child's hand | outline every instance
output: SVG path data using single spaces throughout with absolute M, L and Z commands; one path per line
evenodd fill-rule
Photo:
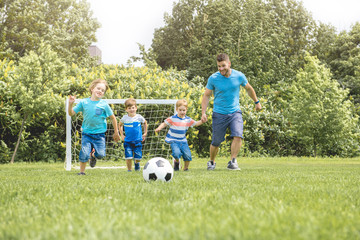
M 120 140 L 120 136 L 118 132 L 115 132 L 113 136 L 113 137 L 116 143 L 117 142 Z
M 74 96 L 70 95 L 69 98 L 69 103 L 74 103 L 75 102 L 76 96 Z
M 158 127 L 158 128 L 155 129 L 155 132 L 157 133 L 162 130 Z
M 147 134 L 148 133 L 144 133 L 142 136 L 142 141 L 144 142 L 146 138 Z

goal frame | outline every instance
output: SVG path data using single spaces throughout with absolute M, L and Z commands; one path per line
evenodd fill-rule
M 65 167 L 66 171 L 71 171 L 72 167 L 72 148 L 71 144 L 72 144 L 71 138 L 72 122 L 72 117 L 68 114 L 69 102 L 68 98 L 65 102 L 66 124 L 66 152 Z M 148 104 L 169 105 L 174 105 L 174 114 L 176 114 L 176 105 L 177 99 L 136 99 L 136 104 Z M 124 104 L 127 99 L 102 99 L 104 100 L 109 104 Z M 75 103 L 79 103 L 81 99 L 77 99 L 76 98 Z

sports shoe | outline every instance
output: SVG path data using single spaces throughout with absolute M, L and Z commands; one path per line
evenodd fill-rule
M 177 162 L 178 166 L 178 170 L 175 170 L 175 165 L 176 161 L 174 157 L 172 161 L 173 161 L 174 170 L 177 171 L 181 169 L 181 162 L 179 158 L 179 161 Z
M 240 168 L 239 168 L 236 160 L 235 158 L 230 161 L 228 163 L 227 169 L 232 170 L 240 170 Z
M 97 160 L 95 156 L 94 155 L 95 149 L 93 149 L 90 155 L 90 167 L 93 168 L 95 167 Z
M 214 170 L 216 166 L 216 163 L 211 161 L 208 161 L 207 164 L 207 170 Z
M 80 172 L 78 173 L 76 174 L 78 175 L 86 175 L 85 172 Z
M 183 170 L 185 171 L 189 171 L 189 169 L 187 168 L 185 169 Z
M 134 167 L 135 171 L 140 171 L 140 163 L 139 162 L 135 162 L 134 160 Z
M 178 162 L 174 161 L 174 171 L 179 171 L 180 167 L 180 162 Z

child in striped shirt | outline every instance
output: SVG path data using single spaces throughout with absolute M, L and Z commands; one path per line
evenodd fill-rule
M 188 104 L 185 99 L 177 100 L 176 107 L 177 114 L 174 115 L 168 118 L 155 129 L 155 132 L 160 132 L 165 126 L 170 126 L 169 130 L 166 136 L 165 141 L 171 145 L 172 153 L 173 158 L 174 156 L 174 170 L 179 172 L 180 161 L 181 156 L 184 161 L 184 171 L 187 171 L 191 160 L 192 160 L 191 153 L 186 137 L 186 133 L 189 127 L 199 126 L 204 123 L 201 121 L 196 121 L 187 116 L 186 117 L 186 113 L 188 108 Z

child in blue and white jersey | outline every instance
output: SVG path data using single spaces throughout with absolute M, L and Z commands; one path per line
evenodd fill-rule
M 145 139 L 147 134 L 147 127 L 148 129 L 147 121 L 141 115 L 136 113 L 137 109 L 136 100 L 132 98 L 125 100 L 125 110 L 128 114 L 124 115 L 121 119 L 119 123 L 119 129 L 121 137 L 124 142 L 125 155 L 126 163 L 129 173 L 132 169 L 132 159 L 134 159 L 135 171 L 140 171 L 140 162 L 142 158 L 142 143 Z M 144 133 L 142 133 L 142 124 L 144 124 Z M 125 135 L 123 134 L 125 130 Z
M 187 171 L 190 163 L 192 160 L 191 153 L 186 137 L 186 133 L 189 127 L 199 126 L 204 123 L 201 121 L 196 121 L 187 116 L 186 117 L 186 113 L 188 108 L 188 104 L 185 99 L 177 100 L 176 107 L 177 114 L 168 118 L 155 129 L 155 133 L 160 131 L 167 126 L 170 126 L 169 130 L 166 136 L 165 141 L 171 145 L 172 153 L 173 158 L 174 156 L 174 170 L 177 171 L 179 170 L 180 162 L 180 158 L 183 157 L 184 163 L 184 171 Z

